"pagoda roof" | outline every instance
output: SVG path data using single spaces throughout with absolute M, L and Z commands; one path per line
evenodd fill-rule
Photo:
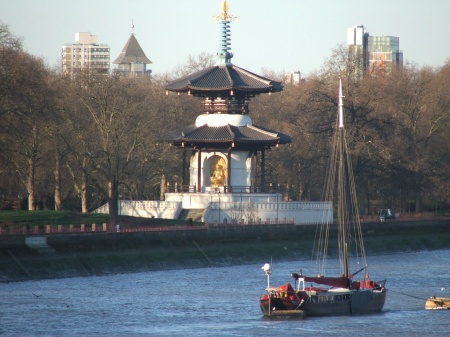
M 263 93 L 278 92 L 284 90 L 281 82 L 275 81 L 262 76 L 258 75 L 229 63 L 222 65 L 211 66 L 202 70 L 183 77 L 170 83 L 166 86 L 166 90 L 177 92 L 189 92 L 194 95 L 208 97 L 206 96 L 220 95 L 226 92 L 229 96 L 231 90 L 234 93 L 230 95 L 241 96 L 239 95 L 249 96 Z
M 268 147 L 280 144 L 290 143 L 292 138 L 285 134 L 253 125 L 235 126 L 228 124 L 224 126 L 213 127 L 206 124 L 201 126 L 197 126 L 193 124 L 186 127 L 171 131 L 161 137 L 162 140 L 169 141 L 178 146 L 183 145 L 190 147 L 202 145 L 209 145 L 206 147 L 220 147 L 229 146 L 232 142 L 237 148 L 258 147 Z
M 132 33 L 122 51 L 118 57 L 113 63 L 116 64 L 122 64 L 139 63 L 150 64 L 152 63 L 146 56 L 140 45 L 137 40 L 134 34 Z

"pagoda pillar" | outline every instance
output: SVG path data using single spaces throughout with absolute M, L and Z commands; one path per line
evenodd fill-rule
M 183 147 L 182 154 L 182 189 L 186 184 L 186 148 Z
M 258 167 L 258 162 L 257 158 L 258 154 L 257 151 L 254 151 L 253 162 L 253 182 L 252 187 L 255 193 L 256 191 L 257 193 L 257 189 L 258 183 L 257 185 Z
M 227 163 L 228 161 L 227 168 L 227 180 L 226 184 L 228 189 L 228 192 L 231 192 L 231 148 L 229 148 L 227 154 Z
M 198 150 L 198 155 L 197 153 L 198 158 L 198 162 L 197 167 L 198 165 L 197 185 L 197 192 L 202 192 L 201 179 L 202 168 L 201 161 L 201 155 L 202 153 L 200 147 Z

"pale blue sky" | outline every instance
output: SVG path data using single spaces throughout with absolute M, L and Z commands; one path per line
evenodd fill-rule
M 347 28 L 363 24 L 371 35 L 385 35 L 398 36 L 405 61 L 415 63 L 420 66 L 430 65 L 437 68 L 450 59 L 450 19 L 450 0 L 262 0 L 229 0 L 231 13 L 237 16 L 237 20 L 231 24 L 231 47 L 235 56 L 231 61 L 236 65 L 257 73 L 264 68 L 277 72 L 287 72 L 299 70 L 306 75 L 322 66 L 334 47 L 346 42 Z M 24 49 L 30 53 L 44 58 L 49 66 L 59 65 L 62 44 L 74 43 L 75 33 L 88 31 L 99 36 L 99 42 L 111 46 L 111 62 L 116 59 L 126 42 L 131 31 L 131 21 L 134 21 L 136 37 L 147 56 L 154 63 L 150 66 L 154 73 L 170 72 L 177 66 L 185 63 L 189 55 L 197 55 L 202 52 L 217 53 L 219 25 L 211 17 L 218 13 L 220 0 L 74 0 L 0 0 L 0 20 L 9 25 L 13 34 L 23 38 Z

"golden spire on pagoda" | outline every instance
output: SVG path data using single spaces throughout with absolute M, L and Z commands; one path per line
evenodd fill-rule
M 229 13 L 229 10 L 230 6 L 228 2 L 229 1 L 223 0 L 220 4 L 220 13 L 212 17 L 214 18 L 214 19 L 222 21 L 234 21 L 236 18 L 237 17 Z

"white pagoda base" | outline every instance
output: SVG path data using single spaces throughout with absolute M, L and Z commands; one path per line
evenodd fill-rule
M 201 221 L 209 223 L 226 224 L 273 224 L 282 223 L 305 224 L 318 224 L 326 221 L 333 222 L 333 211 L 331 202 L 304 201 L 292 202 L 284 202 L 280 193 L 223 193 L 222 189 L 218 188 L 205 193 L 165 193 L 166 201 L 152 201 L 120 200 L 119 205 L 119 214 L 138 217 L 178 219 L 183 210 L 203 210 Z M 107 204 L 95 211 L 99 213 L 108 213 L 108 206 Z

